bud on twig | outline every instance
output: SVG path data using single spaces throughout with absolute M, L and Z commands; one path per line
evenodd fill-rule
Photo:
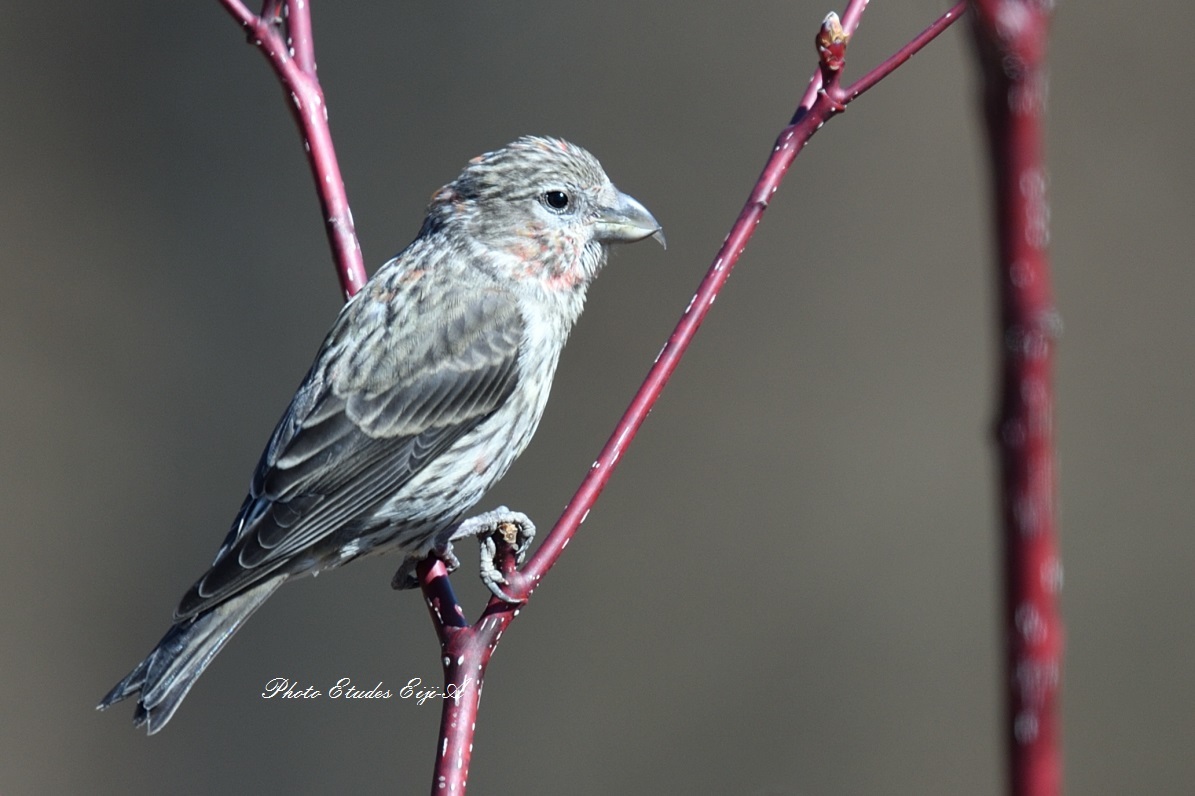
M 845 55 L 846 47 L 850 37 L 844 29 L 837 13 L 831 11 L 824 19 L 815 40 L 822 68 L 831 72 L 838 72 L 845 66 Z

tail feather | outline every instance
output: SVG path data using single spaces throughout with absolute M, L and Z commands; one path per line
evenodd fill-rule
M 147 726 L 149 735 L 155 734 L 169 721 L 195 682 L 230 638 L 249 617 L 286 579 L 287 575 L 277 575 L 215 606 L 193 619 L 172 626 L 152 652 L 106 695 L 96 708 L 102 710 L 135 694 L 140 694 L 134 717 L 134 727 Z

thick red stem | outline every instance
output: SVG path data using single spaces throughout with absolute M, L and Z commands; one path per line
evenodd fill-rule
M 1053 342 L 1059 326 L 1052 296 L 1048 252 L 1049 221 L 1044 145 L 1047 76 L 1045 59 L 1049 17 L 1048 3 L 1017 0 L 976 1 L 976 29 L 985 89 L 985 105 L 995 197 L 999 287 L 1002 397 L 995 431 L 1000 457 L 1004 568 L 1004 640 L 1006 647 L 1006 735 L 1010 793 L 1016 796 L 1055 796 L 1062 792 L 1061 730 L 1058 701 L 1064 636 L 1058 601 L 1062 581 L 1056 529 L 1052 375 Z

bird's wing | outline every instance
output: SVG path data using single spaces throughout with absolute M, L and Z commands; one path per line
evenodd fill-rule
M 512 295 L 496 289 L 451 290 L 433 302 L 414 292 L 402 303 L 366 296 L 346 307 L 266 448 L 254 476 L 249 494 L 210 570 L 185 595 L 176 612 L 177 620 L 193 616 L 264 578 L 340 528 L 368 518 L 372 509 L 387 499 L 431 461 L 503 404 L 514 390 L 518 379 L 517 358 L 525 322 Z M 363 344 L 362 322 L 371 311 L 376 315 Z

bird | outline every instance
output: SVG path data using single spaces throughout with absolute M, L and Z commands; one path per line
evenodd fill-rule
M 562 349 L 583 308 L 588 287 L 605 265 L 611 245 L 654 238 L 666 246 L 661 226 L 640 202 L 616 188 L 592 153 L 560 138 L 526 136 L 470 160 L 457 178 L 434 193 L 417 236 L 345 303 L 262 453 L 242 505 L 211 566 L 184 595 L 162 640 L 97 706 L 101 710 L 135 695 L 134 725 L 154 735 L 169 722 L 200 675 L 243 623 L 284 583 L 378 553 L 396 552 L 404 556 L 394 586 L 413 587 L 415 565 L 431 554 L 455 567 L 451 542 L 493 531 L 510 516 L 528 535 L 518 545 L 520 560 L 535 530 L 528 517 L 502 508 L 469 520 L 463 519 L 527 447 L 541 419 Z M 503 577 L 483 555 L 482 580 L 501 598 Z

